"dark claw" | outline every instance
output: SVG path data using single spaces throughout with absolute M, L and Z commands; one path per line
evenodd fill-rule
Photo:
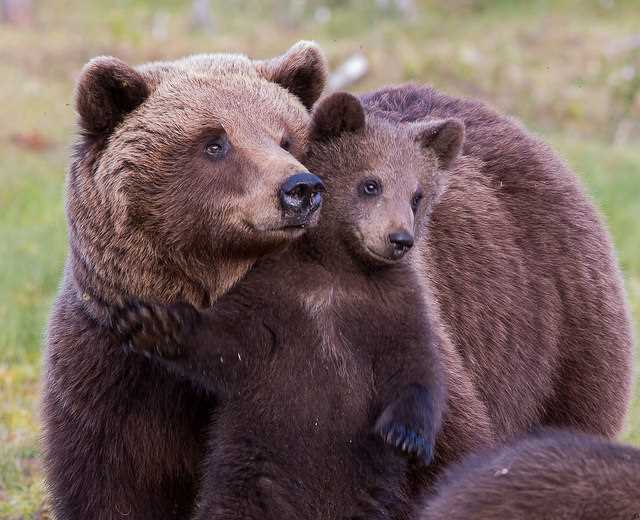
M 414 457 L 419 459 L 426 465 L 430 464 L 433 457 L 433 452 L 431 447 L 424 437 L 404 425 L 398 424 L 391 424 L 379 429 L 378 433 L 386 443 Z
M 181 355 L 182 343 L 181 339 L 192 331 L 199 317 L 198 312 L 187 304 L 160 305 L 137 302 L 112 310 L 111 327 L 122 342 L 124 351 L 128 353 L 133 352 L 150 357 L 156 355 L 160 357 L 173 358 Z
M 437 433 L 440 427 L 440 415 L 435 412 L 440 411 L 434 403 L 432 394 L 423 385 L 413 384 L 401 389 L 398 393 L 396 398 L 386 405 L 377 420 L 374 429 L 384 442 L 426 465 L 431 464 Z

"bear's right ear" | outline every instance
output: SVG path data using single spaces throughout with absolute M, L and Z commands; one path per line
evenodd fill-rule
M 89 134 L 100 135 L 110 133 L 123 118 L 127 114 L 140 105 L 149 96 L 149 88 L 141 74 L 117 58 L 111 57 L 99 57 L 93 59 L 85 65 L 78 81 L 76 92 L 76 109 L 79 115 L 80 126 Z
M 270 60 L 263 60 L 254 62 L 259 73 L 268 80 L 278 84 L 299 98 L 306 109 L 310 110 L 322 93 L 328 77 L 328 67 L 326 58 L 318 45 L 309 41 L 300 41 L 294 45 L 284 54 Z
M 310 140 L 321 141 L 326 141 L 336 137 L 346 132 L 355 132 L 365 126 L 365 115 L 363 107 L 358 98 L 346 92 L 338 92 L 328 96 L 320 102 L 313 112 L 310 135 Z

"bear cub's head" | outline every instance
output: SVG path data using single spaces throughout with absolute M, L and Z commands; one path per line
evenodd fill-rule
M 326 77 L 326 60 L 316 44 L 301 41 L 280 57 L 255 62 L 242 55 L 220 54 L 197 55 L 171 62 L 152 63 L 134 68 L 113 57 L 96 58 L 86 65 L 77 83 L 76 108 L 79 116 L 80 138 L 68 177 L 67 210 L 75 278 L 107 302 L 133 297 L 162 302 L 181 300 L 204 306 L 235 283 L 257 258 L 289 243 L 317 222 L 323 184 L 298 161 L 306 150 L 311 108 L 323 89 Z
M 305 163 L 326 185 L 328 194 L 323 205 L 322 228 L 319 232 L 338 240 L 354 255 L 367 265 L 392 265 L 405 256 L 426 226 L 426 220 L 446 185 L 447 172 L 461 152 L 464 139 L 464 124 L 457 119 L 448 119 L 399 124 L 365 112 L 361 102 L 351 94 L 340 92 L 327 97 L 316 106 L 311 124 L 310 145 Z

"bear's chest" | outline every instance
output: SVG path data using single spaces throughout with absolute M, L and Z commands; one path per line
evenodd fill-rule
M 357 423 L 368 423 L 373 395 L 373 361 L 369 353 L 359 344 L 362 340 L 354 336 L 342 313 L 342 308 L 333 290 L 318 291 L 304 291 L 304 296 L 277 295 L 270 301 L 271 310 L 264 325 L 272 331 L 273 344 L 266 363 L 260 366 L 255 381 L 260 380 L 260 397 L 263 407 L 267 401 L 287 411 L 287 415 L 310 435 L 330 427 L 334 433 L 352 431 Z

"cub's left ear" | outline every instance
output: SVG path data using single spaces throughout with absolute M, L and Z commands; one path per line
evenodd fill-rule
M 441 167 L 446 169 L 460 155 L 464 141 L 465 133 L 465 128 L 463 122 L 457 119 L 450 119 L 438 120 L 425 123 L 420 123 L 416 125 L 416 140 L 423 148 L 427 148 L 433 151 L 438 159 Z
M 278 84 L 299 98 L 306 109 L 310 110 L 313 105 L 323 92 L 328 76 L 328 68 L 327 61 L 322 51 L 316 43 L 308 41 L 300 41 L 293 46 L 284 54 L 273 59 L 254 62 L 259 74 L 271 81 Z
M 338 92 L 328 96 L 318 103 L 313 112 L 310 133 L 310 139 L 314 141 L 328 141 L 337 137 L 344 133 L 357 131 L 365 126 L 365 116 L 364 109 L 359 99 L 347 92 Z

